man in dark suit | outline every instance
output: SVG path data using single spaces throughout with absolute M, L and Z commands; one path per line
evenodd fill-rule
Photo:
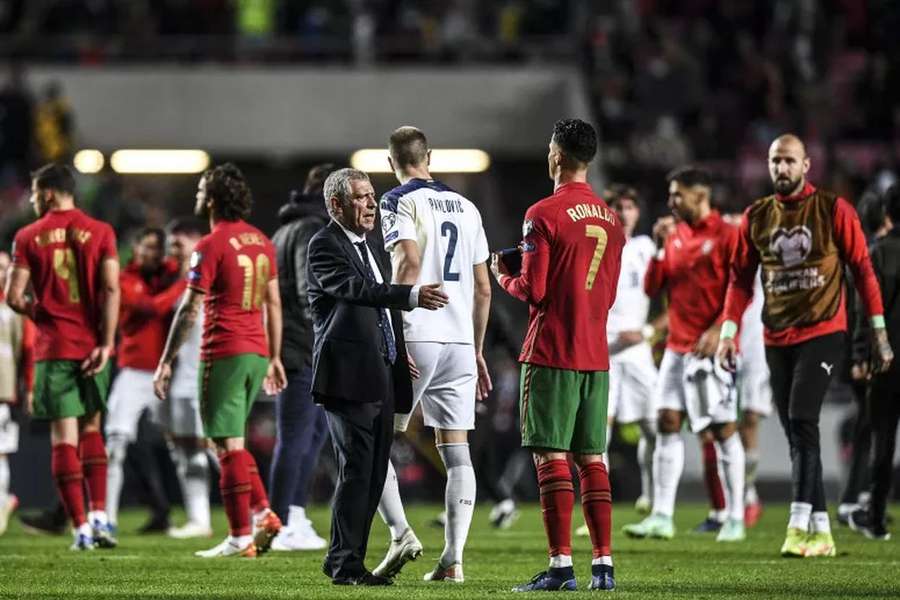
M 434 310 L 446 305 L 447 297 L 436 284 L 416 286 L 391 284 L 391 266 L 378 243 L 368 243 L 365 236 L 374 229 L 377 207 L 374 190 L 365 172 L 347 168 L 333 172 L 326 180 L 323 193 L 331 222 L 310 240 L 308 255 L 308 294 L 314 331 L 312 392 L 317 402 L 324 406 L 339 467 L 338 481 L 333 500 L 331 543 L 322 568 L 336 585 L 390 585 L 391 579 L 372 575 L 364 566 L 369 531 L 384 486 L 393 432 L 393 414 L 410 412 L 412 400 L 411 377 L 419 375 L 408 361 L 399 311 L 418 307 Z

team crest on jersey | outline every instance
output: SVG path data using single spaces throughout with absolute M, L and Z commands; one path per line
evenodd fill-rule
M 533 229 L 533 221 L 529 219 L 525 219 L 523 223 L 522 230 L 522 235 L 524 239 L 530 234 Z
M 386 233 L 392 229 L 396 223 L 397 217 L 396 213 L 390 212 L 385 212 L 382 216 L 382 228 L 384 233 Z
M 701 247 L 701 251 L 703 255 L 708 255 L 713 249 L 715 244 L 713 240 L 709 239 L 704 241 Z
M 801 264 L 810 253 L 812 245 L 812 233 L 806 226 L 800 225 L 789 229 L 781 228 L 776 229 L 772 235 L 769 248 L 781 261 L 785 267 L 792 267 Z

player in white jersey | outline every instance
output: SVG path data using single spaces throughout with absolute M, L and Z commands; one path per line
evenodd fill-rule
M 641 495 L 636 503 L 638 510 L 648 511 L 652 504 L 652 458 L 655 446 L 656 426 L 656 410 L 652 399 L 657 377 L 657 372 L 648 338 L 652 336 L 653 328 L 647 322 L 650 300 L 644 291 L 643 281 L 650 260 L 656 252 L 655 244 L 648 235 L 633 235 L 640 218 L 640 207 L 637 191 L 628 186 L 614 185 L 603 194 L 610 206 L 617 212 L 625 230 L 627 241 L 622 254 L 622 267 L 617 289 L 616 300 L 610 312 L 607 331 L 610 354 L 610 379 L 609 412 L 610 426 L 614 421 L 622 424 L 637 423 L 641 430 L 637 456 L 641 474 Z
M 426 581 L 463 581 L 463 551 L 474 508 L 476 484 L 469 451 L 467 431 L 474 428 L 476 398 L 483 399 L 492 388 L 482 350 L 490 306 L 491 291 L 488 268 L 489 251 L 478 208 L 467 199 L 429 176 L 430 153 L 423 132 L 407 125 L 394 131 L 389 142 L 390 164 L 401 184 L 381 198 L 380 208 L 385 247 L 392 255 L 394 283 L 415 285 L 423 281 L 441 281 L 450 301 L 441 314 L 421 315 L 410 312 L 402 315 L 408 354 L 416 364 L 413 382 L 414 407 L 421 401 L 425 425 L 435 429 L 437 449 L 447 470 L 445 546 L 435 569 L 424 577 Z M 405 519 L 394 467 L 390 465 L 378 511 L 391 530 L 392 542 L 385 559 L 372 573 L 392 578 L 406 562 L 420 555 L 423 548 Z M 404 431 L 411 415 L 397 415 L 394 429 Z
M 203 317 L 201 313 L 177 356 L 176 364 L 161 420 L 170 440 L 170 449 L 182 492 L 187 522 L 179 527 L 170 527 L 167 533 L 171 537 L 179 539 L 211 536 L 209 461 L 200 413 L 198 375 L 203 326 Z M 203 225 L 194 219 L 176 219 L 167 228 L 169 254 L 179 262 L 185 275 L 189 269 L 189 262 L 195 246 L 204 234 Z
M 745 525 L 750 528 L 757 522 L 762 512 L 762 507 L 755 484 L 759 460 L 758 430 L 761 419 L 768 417 L 772 410 L 772 394 L 770 384 L 770 375 L 765 355 L 762 316 L 764 297 L 759 273 L 755 279 L 753 300 L 743 315 L 740 332 L 741 356 L 737 372 L 738 398 L 742 414 L 739 426 L 739 433 L 745 449 Z

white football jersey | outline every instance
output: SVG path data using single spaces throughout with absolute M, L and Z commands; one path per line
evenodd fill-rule
M 473 266 L 488 261 L 489 251 L 479 211 L 471 201 L 436 180 L 413 179 L 389 191 L 381 198 L 380 209 L 385 249 L 390 252 L 398 240 L 412 240 L 417 242 L 421 258 L 421 266 L 417 284 L 442 283 L 442 289 L 449 297 L 448 306 L 434 311 L 416 309 L 403 313 L 405 339 L 409 342 L 433 342 L 474 344 L 473 313 L 474 278 Z
M 656 250 L 654 242 L 646 234 L 629 238 L 623 249 L 621 259 L 621 270 L 617 286 L 616 299 L 608 317 L 607 332 L 608 340 L 611 344 L 621 331 L 640 331 L 647 321 L 650 300 L 644 291 L 644 277 L 650 261 Z

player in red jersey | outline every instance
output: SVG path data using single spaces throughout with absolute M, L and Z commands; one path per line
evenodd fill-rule
M 185 283 L 179 275 L 179 265 L 173 260 L 165 260 L 165 234 L 160 228 L 145 227 L 138 232 L 134 239 L 132 259 L 120 275 L 121 302 L 117 359 L 118 372 L 111 386 L 105 428 L 109 461 L 107 485 L 107 513 L 111 524 L 117 524 L 119 502 L 124 478 L 123 467 L 128 446 L 137 440 L 138 424 L 142 414 L 147 410 L 155 422 L 162 423 L 160 407 L 153 390 L 153 374 L 164 346 L 168 325 L 176 303 L 185 288 Z M 141 460 L 141 468 L 135 469 L 149 491 L 150 504 L 153 512 L 149 520 L 139 531 L 143 533 L 167 531 L 169 506 L 162 487 L 158 469 L 142 447 L 134 447 L 131 458 Z
M 651 298 L 665 291 L 668 298 L 669 334 L 656 388 L 656 406 L 658 410 L 658 432 L 654 458 L 654 499 L 652 513 L 645 520 L 624 527 L 626 535 L 639 538 L 650 537 L 668 539 L 674 536 L 673 516 L 677 489 L 684 463 L 684 442 L 681 436 L 682 422 L 687 418 L 692 432 L 702 437 L 711 433 L 716 441 L 716 459 L 725 481 L 727 515 L 716 540 L 726 542 L 743 540 L 744 453 L 736 428 L 737 415 L 736 394 L 733 377 L 717 368 L 713 360 L 722 320 L 729 265 L 737 242 L 737 228 L 727 223 L 711 205 L 712 179 L 708 172 L 688 165 L 669 174 L 669 206 L 679 222 L 670 224 L 671 217 L 661 219 L 653 229 L 658 249 L 645 274 L 645 290 Z
M 496 254 L 492 260 L 492 271 L 505 291 L 529 304 L 529 324 L 522 352 L 521 413 L 522 445 L 532 449 L 537 467 L 543 517 L 549 543 L 550 567 L 513 591 L 576 590 L 571 553 L 571 515 L 574 503 L 574 487 L 566 453 L 573 453 L 579 468 L 582 507 L 593 545 L 591 589 L 612 590 L 615 586 L 610 546 L 611 494 L 607 470 L 602 458 L 606 446 L 609 355 L 606 330 L 607 316 L 615 298 L 625 237 L 617 216 L 587 183 L 587 169 L 597 150 L 596 133 L 591 125 L 575 118 L 556 122 L 548 153 L 549 174 L 555 185 L 553 194 L 531 206 L 526 212 L 523 230 L 521 274 L 510 275 Z
M 745 212 L 741 222 L 738 249 L 731 270 L 719 358 L 726 367 L 734 370 L 737 324 L 751 299 L 754 276 L 760 266 L 765 296 L 763 314 L 766 359 L 770 369 L 773 400 L 789 442 L 793 477 L 793 500 L 781 555 L 787 557 L 836 556 L 825 499 L 819 441 L 819 414 L 834 366 L 840 362 L 845 352 L 847 323 L 844 277 L 845 266 L 852 270 L 856 287 L 873 329 L 875 363 L 886 372 L 893 358 L 886 330 L 881 290 L 873 269 L 861 225 L 854 207 L 842 197 L 809 184 L 806 177 L 811 165 L 803 141 L 790 133 L 773 140 L 768 153 L 769 171 L 775 193 L 755 201 Z
M 13 270 L 7 285 L 7 302 L 12 309 L 32 318 L 37 328 L 35 383 L 33 413 L 35 418 L 51 420 L 51 468 L 60 496 L 75 529 L 75 541 L 71 549 L 82 550 L 116 546 L 105 514 L 107 457 L 100 426 L 109 384 L 109 359 L 113 346 L 119 307 L 119 267 L 114 232 L 109 225 L 91 218 L 75 207 L 74 195 L 75 181 L 68 167 L 50 163 L 33 173 L 31 201 L 39 219 L 16 233 L 13 254 Z M 85 516 L 82 481 L 87 483 L 90 513 Z M 30 283 L 34 294 L 26 294 Z
M 244 446 L 246 419 L 262 385 L 270 395 L 278 392 L 286 386 L 286 376 L 280 359 L 282 318 L 274 246 L 262 232 L 244 221 L 250 214 L 252 196 L 243 174 L 235 165 L 228 163 L 207 171 L 199 180 L 195 213 L 209 217 L 211 232 L 198 243 L 192 256 L 186 295 L 174 318 L 166 345 L 154 378 L 155 392 L 160 399 L 165 399 L 172 376 L 172 363 L 195 322 L 202 303 L 205 307 L 200 376 L 200 407 L 206 435 L 215 443 L 221 466 L 220 488 L 230 527 L 230 535 L 216 547 L 195 554 L 205 558 L 236 556 L 252 557 L 268 548 L 281 526 L 278 516 L 272 511 L 254 459 Z

